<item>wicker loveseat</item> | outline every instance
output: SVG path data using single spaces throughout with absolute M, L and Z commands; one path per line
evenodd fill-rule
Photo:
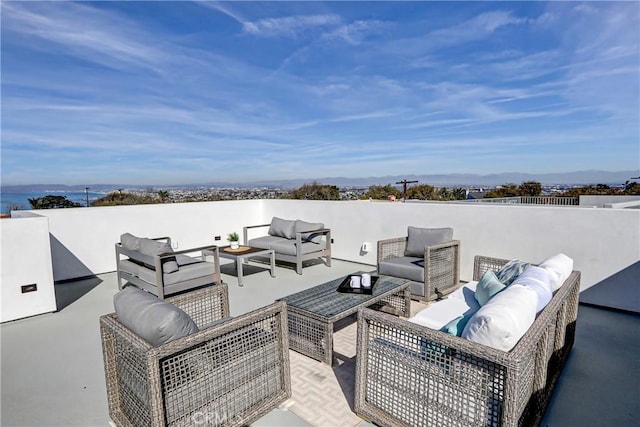
M 273 217 L 271 223 L 243 227 L 243 243 L 248 246 L 274 250 L 276 260 L 294 263 L 298 274 L 302 274 L 302 265 L 303 261 L 322 258 L 327 266 L 331 266 L 331 230 L 325 227 L 323 223 L 311 223 L 300 220 L 290 220 Z M 268 234 L 258 237 L 249 238 L 249 231 L 269 227 Z
M 550 302 L 538 314 L 533 323 L 511 350 L 503 351 L 434 329 L 368 309 L 361 309 L 358 314 L 358 332 L 355 409 L 360 416 L 382 426 L 497 426 L 536 425 L 540 422 L 574 341 L 581 273 L 573 271 L 553 295 Z M 473 280 L 480 280 L 486 270 L 499 270 L 508 260 L 476 256 Z
M 236 426 L 247 425 L 269 412 L 291 396 L 286 304 L 276 303 L 234 318 L 229 317 L 228 291 L 225 283 L 173 296 L 163 301 L 151 296 L 159 304 L 174 305 L 195 322 L 196 331 L 156 346 L 123 324 L 117 313 L 101 316 L 100 323 L 109 410 L 110 417 L 117 426 L 160 426 L 213 425 Z M 130 287 L 118 293 L 130 290 L 140 293 L 145 291 Z

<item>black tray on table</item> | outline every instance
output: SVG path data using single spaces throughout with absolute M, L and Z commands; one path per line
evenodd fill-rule
M 360 276 L 362 275 L 353 274 L 345 277 L 345 278 L 340 284 L 337 289 L 337 291 L 342 293 L 363 294 L 367 294 L 369 295 L 373 293 L 373 289 L 379 278 L 380 277 L 371 275 L 371 286 L 367 288 L 362 287 L 358 288 L 351 288 L 350 283 L 352 276 Z

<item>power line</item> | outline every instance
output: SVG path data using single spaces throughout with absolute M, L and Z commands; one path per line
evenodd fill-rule
M 398 184 L 403 184 L 403 202 L 406 201 L 407 191 L 407 184 L 411 183 L 415 183 L 420 182 L 416 180 L 412 181 L 409 181 L 405 179 L 403 181 L 397 182 L 395 183 Z

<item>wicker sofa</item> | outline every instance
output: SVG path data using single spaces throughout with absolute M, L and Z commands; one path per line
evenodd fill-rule
M 115 313 L 100 317 L 100 324 L 109 411 L 110 416 L 116 426 L 150 426 L 213 425 L 236 426 L 247 425 L 269 412 L 291 396 L 286 304 L 276 303 L 234 318 L 229 317 L 228 289 L 224 283 L 170 297 L 160 303 L 168 302 L 182 309 L 195 323 L 200 330 L 156 346 L 123 324 Z
M 243 244 L 254 247 L 274 250 L 276 260 L 283 261 L 295 264 L 296 272 L 302 275 L 302 265 L 303 261 L 322 258 L 327 266 L 331 266 L 331 230 L 325 227 L 323 223 L 312 223 L 300 220 L 290 220 L 273 217 L 271 223 L 243 227 Z M 249 232 L 257 229 L 269 227 L 268 234 L 258 237 L 249 238 Z
M 499 350 L 411 322 L 368 309 L 360 309 L 358 316 L 358 332 L 355 409 L 360 416 L 382 426 L 442 426 L 446 425 L 467 426 L 527 426 L 539 424 L 574 341 L 580 283 L 580 273 L 574 270 L 563 283 L 523 336 L 510 351 Z M 473 280 L 479 280 L 487 269 L 497 270 L 506 264 L 508 260 L 475 256 Z
M 453 228 L 420 228 L 408 226 L 407 236 L 380 240 L 377 244 L 377 270 L 381 274 L 408 279 L 411 283 L 412 298 L 421 301 L 433 301 L 459 288 L 460 241 L 452 239 L 453 233 Z
M 173 251 L 170 237 L 140 238 L 125 232 L 115 246 L 117 276 L 119 290 L 128 282 L 161 298 L 178 293 L 208 285 L 221 283 L 218 246 L 207 246 Z M 205 249 L 212 254 L 213 262 L 204 261 L 202 255 Z M 197 257 L 191 256 L 197 253 Z

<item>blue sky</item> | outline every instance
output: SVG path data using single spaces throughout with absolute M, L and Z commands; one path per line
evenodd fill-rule
M 38 2 L 2 1 L 2 154 L 2 184 L 63 183 L 181 184 L 220 181 L 244 182 L 271 179 L 378 176 L 411 174 L 528 172 L 541 173 L 587 170 L 637 170 L 640 166 L 640 2 L 82 2 Z

